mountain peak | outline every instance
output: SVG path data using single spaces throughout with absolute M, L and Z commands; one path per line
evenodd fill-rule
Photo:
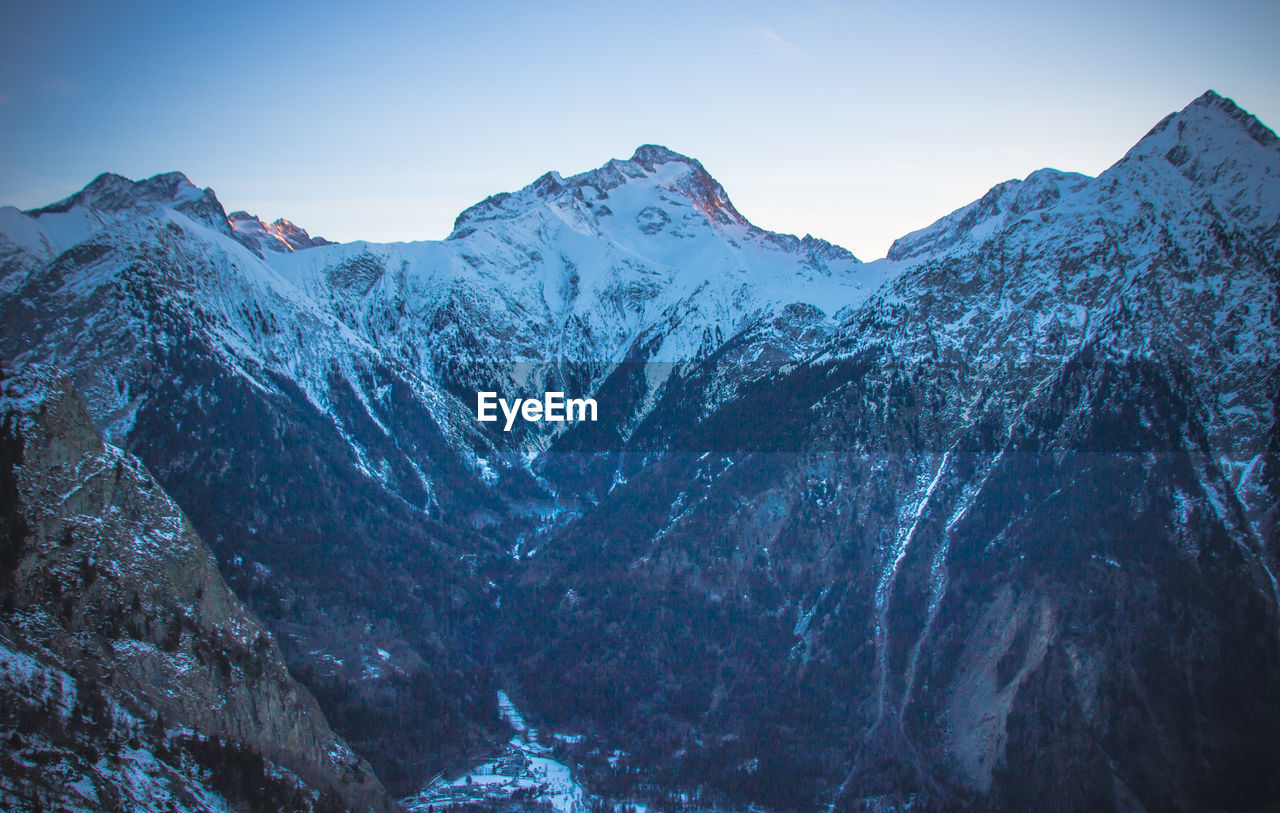
M 1204 130 L 1209 128 L 1230 131 L 1232 126 L 1245 134 L 1260 146 L 1274 149 L 1280 140 L 1272 130 L 1229 98 L 1209 89 L 1184 107 L 1181 111 L 1169 114 L 1154 126 L 1133 149 L 1137 150 L 1148 141 L 1172 129 L 1180 135 L 1189 127 Z
M 1152 170 L 1167 175 L 1170 165 L 1199 191 L 1214 201 L 1214 205 L 1248 228 L 1275 229 L 1280 225 L 1280 202 L 1274 192 L 1274 179 L 1280 176 L 1280 141 L 1270 129 L 1230 99 L 1210 89 L 1179 111 L 1165 116 L 1120 161 L 1104 174 L 1106 185 L 1119 180 L 1146 196 L 1153 195 Z M 896 239 L 886 255 L 889 260 L 903 260 L 951 250 L 964 240 L 981 240 L 1028 213 L 1046 209 L 1089 185 L 1092 179 L 1083 175 L 1051 169 L 1040 169 L 1023 180 L 1011 180 L 994 186 L 981 198 L 949 214 L 930 225 Z M 1185 196 L 1186 188 L 1178 184 L 1174 195 Z
M 676 162 L 687 164 L 705 172 L 698 161 L 661 145 L 651 144 L 644 144 L 637 148 L 630 159 L 630 162 L 638 164 L 651 171 L 657 165 Z
M 1187 105 L 1185 109 L 1201 107 L 1217 109 L 1234 117 L 1251 116 L 1232 99 L 1224 96 L 1209 88 L 1202 94 Z
M 144 203 L 165 203 L 174 204 L 199 199 L 203 193 L 181 172 L 174 171 L 155 175 L 142 181 L 134 181 L 117 173 L 103 172 L 78 192 L 60 201 L 26 213 L 33 216 L 49 213 L 60 213 L 68 211 L 76 205 L 106 211 L 117 211 Z
M 329 244 L 323 237 L 311 237 L 305 229 L 284 218 L 279 218 L 269 224 L 257 216 L 242 210 L 238 210 L 227 215 L 227 220 L 235 238 L 247 247 L 258 252 L 269 251 L 277 253 L 286 253 Z
M 723 188 L 706 170 L 699 161 L 660 145 L 644 144 L 637 148 L 628 160 L 611 159 L 599 168 L 566 177 L 555 171 L 547 172 L 518 192 L 496 194 L 465 210 L 456 218 L 451 238 L 465 237 L 480 222 L 517 216 L 534 205 L 561 198 L 566 195 L 582 198 L 585 194 L 605 199 L 612 190 L 631 183 L 649 183 L 663 190 L 685 196 L 711 222 L 723 225 L 736 224 L 754 228 L 733 206 Z M 674 169 L 661 169 L 672 164 L 684 165 Z
M 1178 112 L 1165 117 L 1132 148 L 1113 170 L 1143 174 L 1143 166 L 1172 165 L 1197 191 L 1208 196 L 1219 210 L 1230 215 L 1246 228 L 1268 231 L 1280 227 L 1280 202 L 1275 193 L 1275 178 L 1280 177 L 1280 140 L 1272 130 L 1229 98 L 1210 89 Z
M 1274 147 L 1279 140 L 1274 132 L 1257 118 L 1235 103 L 1232 99 L 1222 96 L 1210 89 L 1192 102 L 1183 112 L 1196 108 L 1215 111 L 1240 125 L 1254 141 L 1265 147 Z
M 201 221 L 224 233 L 230 234 L 224 210 L 211 188 L 199 189 L 183 172 L 171 171 L 136 181 L 115 173 L 102 173 L 77 193 L 50 205 L 25 212 L 28 216 L 39 217 L 43 215 L 65 213 L 76 207 L 114 213 L 141 208 L 168 207 Z

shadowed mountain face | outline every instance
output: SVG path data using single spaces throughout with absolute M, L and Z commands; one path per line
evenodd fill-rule
M 0 353 L 13 362 L 54 361 L 66 368 L 107 436 L 141 457 L 211 545 L 230 584 L 262 617 L 332 723 L 399 793 L 507 738 L 492 698 L 503 688 L 539 726 L 570 736 L 557 746 L 590 792 L 606 798 L 795 809 L 1027 809 L 1046 796 L 1071 809 L 1255 808 L 1280 800 L 1269 766 L 1280 760 L 1280 624 L 1277 611 L 1280 281 L 1280 146 L 1271 130 L 1211 92 L 1164 120 L 1098 179 L 1048 169 L 995 187 L 978 201 L 896 242 L 887 259 L 865 264 L 825 241 L 772 234 L 750 225 L 700 163 L 653 145 L 580 176 L 549 175 L 464 211 L 446 242 L 325 245 L 292 224 L 224 214 L 212 193 L 171 174 L 135 184 L 107 175 L 66 201 L 29 213 L 0 209 Z M 475 421 L 477 390 L 517 397 L 558 390 L 599 401 L 597 423 L 497 425 Z
M 3 492 L 5 535 L 0 571 L 0 685 L 6 741 L 0 801 L 6 810 L 74 809 L 185 810 L 225 809 L 225 805 L 302 810 L 389 809 L 391 804 L 366 763 L 332 733 L 313 697 L 289 676 L 278 648 L 262 626 L 227 589 L 210 554 L 183 514 L 135 458 L 103 443 L 68 381 L 52 369 L 33 366 L 0 381 L 0 488 Z

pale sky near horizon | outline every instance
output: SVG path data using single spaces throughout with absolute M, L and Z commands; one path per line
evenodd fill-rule
M 867 260 L 883 256 L 891 241 L 978 197 L 994 184 L 1047 166 L 1096 174 L 1121 157 L 1152 125 L 1212 87 L 1275 128 L 1280 126 L 1280 3 L 1239 0 L 1223 2 L 936 3 L 684 2 L 630 4 L 546 2 L 323 4 L 9 3 L 0 33 L 0 204 L 31 208 L 66 197 L 104 170 L 138 178 L 176 169 L 215 191 L 227 210 L 245 209 L 268 220 L 283 216 L 328 239 L 392 241 L 444 238 L 459 211 L 491 194 L 518 189 L 549 169 L 572 175 L 653 142 L 700 159 L 746 217 L 765 229 L 827 238 Z

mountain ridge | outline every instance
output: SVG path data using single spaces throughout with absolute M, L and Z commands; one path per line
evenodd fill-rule
M 888 805 L 1019 807 L 1036 781 L 1083 806 L 1123 808 L 1130 795 L 1157 806 L 1204 806 L 1228 786 L 1226 762 L 1191 769 L 1195 748 L 1221 749 L 1243 766 L 1280 753 L 1280 745 L 1246 721 L 1272 721 L 1273 644 L 1236 635 L 1229 618 L 1276 638 L 1276 348 L 1275 146 L 1231 103 L 1208 93 L 1162 123 L 1097 179 L 1043 169 L 898 240 L 889 258 L 865 263 L 826 242 L 761 231 L 744 220 L 698 162 L 654 145 L 569 179 L 554 173 L 470 207 L 447 240 L 397 244 L 353 243 L 257 253 L 216 225 L 140 194 L 136 214 L 49 212 L 0 218 L 0 353 L 9 361 L 63 363 L 111 439 L 139 455 L 207 538 L 228 581 L 260 614 L 337 729 L 399 795 L 503 737 L 493 698 L 503 690 L 540 726 L 568 734 L 556 759 L 582 767 L 587 788 L 612 799 L 798 808 Z M 532 396 L 551 388 L 600 400 L 600 424 L 490 432 L 474 421 L 475 391 Z M 1221 724 L 1194 726 L 1179 708 L 1228 708 L 1240 742 Z M 1092 600 L 1046 564 L 1047 550 L 1116 613 L 1089 615 Z M 1236 799 L 1272 799 L 1277 789 L 1249 779 Z M 1186 675 L 1191 699 L 1160 683 L 1161 673 Z M 1127 747 L 1173 729 L 1156 752 Z M 1193 609 L 1179 593 L 1199 580 L 1205 586 Z M 1071 733 L 1059 748 L 1045 719 Z M 1187 672 L 1186 652 L 1210 666 Z
M 713 219 L 748 225 L 759 231 L 784 239 L 811 240 L 842 254 L 849 250 L 811 235 L 799 237 L 766 231 L 750 224 L 734 207 L 724 190 L 697 159 L 656 144 L 644 144 L 636 148 L 629 160 L 611 159 L 601 166 L 566 177 L 550 170 L 517 192 L 499 192 L 463 210 L 456 218 L 452 232 L 445 239 L 455 239 L 467 224 L 487 214 L 493 216 L 502 204 L 523 191 L 547 198 L 564 191 L 591 186 L 605 192 L 637 177 L 637 170 L 652 174 L 663 164 L 684 164 L 694 175 L 690 190 L 681 190 L 695 199 Z M 181 204 L 203 199 L 203 204 L 218 203 L 212 188 L 199 189 L 183 172 L 169 171 L 135 181 L 113 172 L 104 172 L 80 190 L 52 204 L 22 211 L 31 218 L 50 213 L 64 213 L 76 205 L 116 210 L 140 203 L 159 202 Z M 1264 149 L 1273 147 L 1279 142 L 1274 131 L 1230 99 L 1210 88 L 1180 111 L 1169 114 L 1154 126 L 1125 156 L 1140 154 L 1144 143 L 1177 126 L 1196 110 L 1215 111 L 1238 125 L 1248 137 Z M 1093 179 L 1079 173 L 1046 168 L 1030 173 L 1026 179 L 1013 179 L 998 184 L 977 200 L 897 239 L 885 259 L 901 259 L 908 256 L 894 246 L 959 216 L 970 216 L 971 207 L 989 208 L 1020 185 L 1030 184 L 1034 192 L 1042 194 L 1045 181 L 1085 181 Z M 282 217 L 268 225 L 298 230 L 302 228 Z M 1025 190 L 1015 205 L 1016 213 L 1028 211 Z M 242 210 L 225 215 L 246 221 L 258 219 Z M 347 244 L 370 242 L 356 238 Z M 1038 202 L 1032 208 L 1041 208 L 1046 203 Z

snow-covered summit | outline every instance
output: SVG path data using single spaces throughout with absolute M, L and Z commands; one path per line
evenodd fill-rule
M 629 160 L 612 159 L 601 167 L 564 178 L 557 172 L 548 172 L 518 192 L 494 195 L 466 210 L 457 218 L 451 238 L 466 236 L 482 222 L 512 218 L 538 202 L 553 203 L 567 198 L 596 215 L 613 213 L 614 208 L 607 203 L 613 191 L 627 185 L 634 184 L 668 195 L 675 195 L 684 199 L 711 222 L 726 225 L 732 224 L 754 229 L 732 204 L 723 188 L 697 160 L 658 145 L 640 145 Z
M 406 343 L 404 355 L 497 360 L 545 361 L 553 359 L 636 360 L 635 342 L 644 336 L 661 338 L 641 355 L 670 361 L 693 358 L 749 323 L 800 302 L 817 307 L 828 316 L 863 299 L 895 270 L 891 265 L 867 269 L 848 251 L 818 238 L 776 234 L 751 225 L 733 206 L 722 186 L 695 160 L 659 146 L 645 144 L 627 160 L 611 160 L 599 168 L 567 177 L 550 171 L 518 191 L 494 195 L 462 213 L 447 240 L 387 245 L 356 243 L 265 257 L 276 272 L 321 301 L 335 295 L 348 300 L 349 324 L 375 344 Z
M 285 253 L 325 245 L 330 242 L 321 237 L 313 237 L 303 228 L 284 218 L 268 223 L 256 216 L 242 210 L 238 210 L 227 215 L 227 219 L 236 238 L 249 247 L 262 251 Z
M 930 302 L 917 316 L 937 323 L 913 349 L 894 347 L 898 356 L 930 357 L 950 345 L 955 358 L 1018 363 L 1046 372 L 1091 340 L 1146 356 L 1174 357 L 1213 384 L 1214 396 L 1206 399 L 1207 426 L 1222 447 L 1256 451 L 1266 442 L 1270 413 L 1239 408 L 1268 390 L 1277 338 L 1273 313 L 1275 252 L 1280 235 L 1280 142 L 1272 132 L 1229 100 L 1210 91 L 1160 122 L 1119 160 L 1094 178 L 1047 169 L 995 187 L 981 199 L 894 243 L 888 259 L 911 267 L 894 282 L 894 302 Z
M 305 229 L 281 217 L 270 224 L 242 210 L 227 214 L 212 188 L 199 188 L 183 173 L 174 171 L 136 181 L 114 173 L 103 173 L 78 192 L 55 203 L 21 213 L 28 219 L 24 225 L 13 214 L 5 215 L 5 232 L 32 231 L 33 220 L 52 237 L 54 246 L 65 248 L 110 225 L 132 220 L 144 221 L 164 210 L 176 212 L 237 241 L 257 254 L 290 252 L 330 244 L 327 240 L 309 235 Z M 23 244 L 34 244 L 34 238 L 29 235 Z
M 102 173 L 78 192 L 58 202 L 26 212 L 34 217 L 49 213 L 65 213 L 76 205 L 106 211 L 117 211 L 147 203 L 179 204 L 200 199 L 206 192 L 193 185 L 184 173 L 174 171 L 156 175 L 138 182 L 114 173 Z
M 1209 90 L 1179 112 L 1166 117 L 1132 148 L 1118 165 L 1166 162 L 1176 168 L 1197 192 L 1207 195 L 1218 210 L 1229 215 L 1245 228 L 1261 230 L 1275 244 L 1280 238 L 1280 195 L 1275 194 L 1276 179 L 1280 177 L 1280 140 L 1272 130 L 1227 98 Z
M 1170 211 L 1182 208 L 1188 197 L 1198 197 L 1249 230 L 1259 230 L 1273 242 L 1280 241 L 1280 196 L 1275 195 L 1275 179 L 1280 177 L 1280 140 L 1270 129 L 1230 100 L 1210 90 L 1176 113 L 1166 116 L 1118 162 L 1095 179 L 1080 174 L 1042 168 L 1022 180 L 1012 180 L 996 185 L 981 198 L 949 214 L 930 225 L 899 238 L 888 251 L 888 260 L 905 261 L 951 252 L 967 242 L 974 248 L 1030 215 L 1058 206 L 1086 214 L 1100 205 L 1114 216 L 1129 219 L 1145 211 Z
M 87 211 L 118 214 L 127 212 L 153 210 L 159 207 L 171 208 L 202 222 L 226 234 L 231 234 L 224 210 L 211 188 L 202 189 L 196 186 L 182 172 L 166 172 L 137 182 L 113 173 L 103 173 L 78 192 L 56 203 L 26 212 L 31 218 L 51 214 L 67 214 L 78 208 Z

